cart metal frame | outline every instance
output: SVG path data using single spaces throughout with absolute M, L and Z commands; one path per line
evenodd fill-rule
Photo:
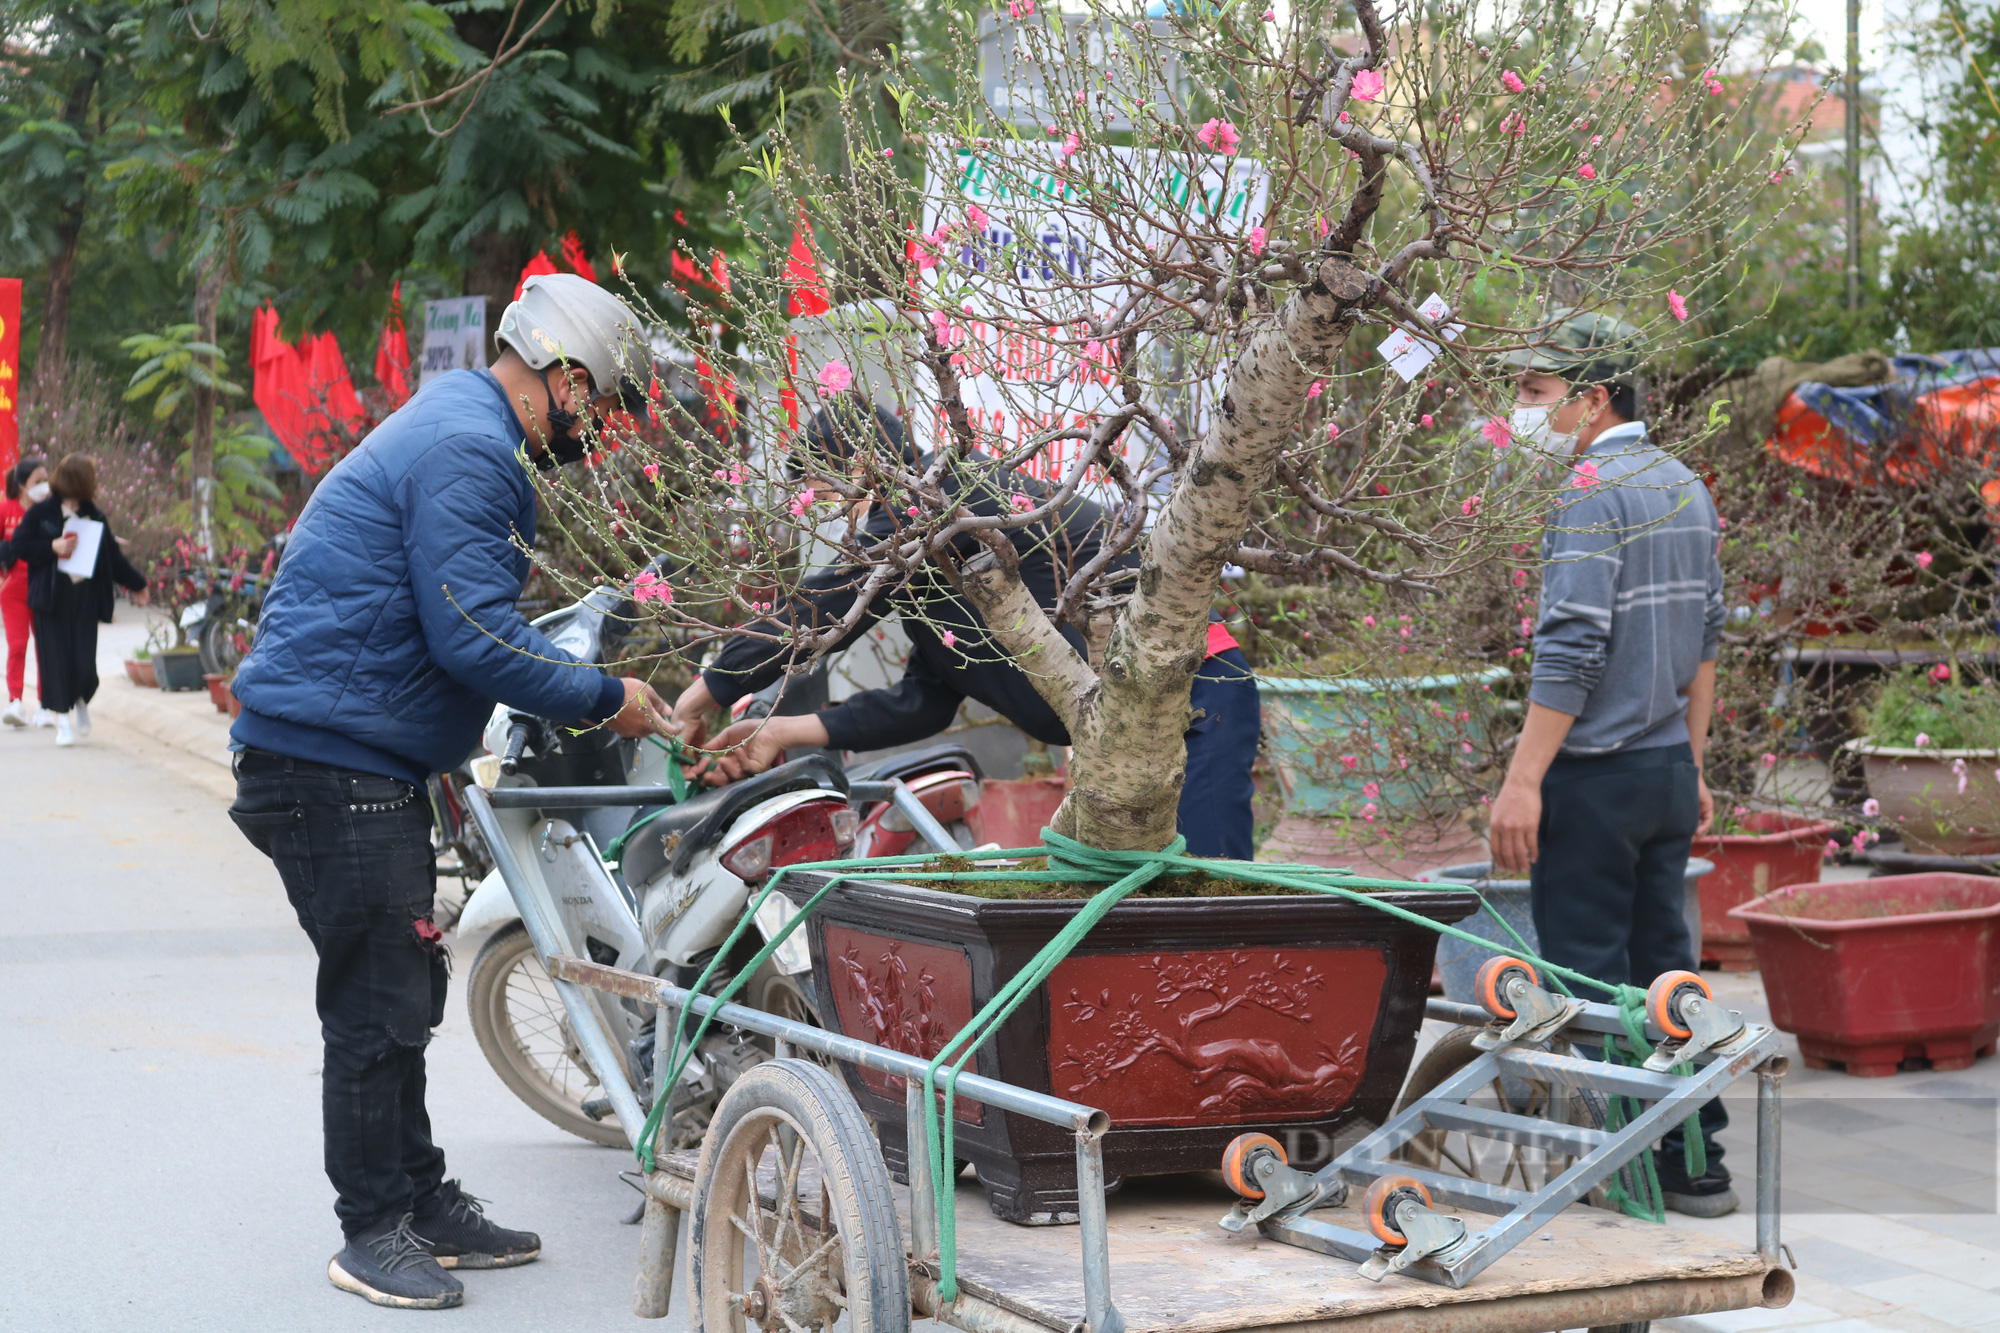
M 1789 1301 L 1792 1285 L 1778 1263 L 1779 1080 L 1786 1068 L 1768 1028 L 1706 1060 L 1690 1079 L 1499 1045 L 1342 1154 L 1312 1179 L 1319 1184 L 1370 1180 L 1388 1171 L 1417 1176 L 1443 1201 L 1505 1217 L 1444 1264 L 1419 1262 L 1406 1275 L 1458 1289 L 1708 1097 L 1753 1068 L 1758 1075 L 1757 1254 L 1771 1272 L 1712 1281 L 1694 1298 L 1666 1292 L 1672 1281 L 1639 1281 L 1625 1293 L 1571 1289 L 1466 1307 L 1380 1311 L 1327 1322 L 1354 1330 L 1532 1328 L 1596 1325 Z M 498 836 L 489 792 L 473 787 L 466 796 L 567 1013 L 577 1043 L 631 1143 L 639 1142 L 647 1114 L 599 1020 L 587 988 L 658 1006 L 655 1068 L 666 1068 L 672 1013 L 685 1010 L 771 1039 L 780 1058 L 800 1050 L 905 1079 L 908 1142 L 924 1141 L 923 1084 L 929 1061 L 581 958 L 536 881 L 522 874 L 506 839 Z M 1069 1129 L 1075 1137 L 1084 1319 L 1069 1333 L 1125 1333 L 1126 1321 L 1113 1300 L 1102 1140 L 1111 1118 L 1098 1109 L 967 1072 L 956 1079 L 959 1094 L 993 1108 Z M 1387 1162 L 1390 1154 L 1431 1127 L 1464 1130 L 1507 1141 L 1585 1154 L 1557 1181 L 1531 1194 Z M 971 1333 L 1051 1333 L 1048 1326 L 964 1289 L 948 1303 L 937 1292 L 938 1227 L 928 1154 L 909 1156 L 911 1295 L 917 1312 Z M 1632 1126 L 1614 1135 L 1465 1107 L 1464 1097 L 1504 1072 L 1560 1084 L 1620 1092 L 1655 1101 Z M 646 1196 L 634 1312 L 643 1317 L 666 1316 L 678 1257 L 681 1214 L 692 1206 L 692 1183 L 656 1162 L 641 1184 Z M 1287 1245 L 1358 1261 L 1378 1253 L 1373 1238 L 1312 1217 L 1301 1209 L 1258 1219 L 1263 1236 Z M 604 789 L 507 790 L 503 804 L 551 809 L 606 802 Z M 1580 1032 L 1623 1033 L 1616 1008 L 1584 1004 L 1568 1023 Z M 1432 1000 L 1427 1016 L 1455 1023 L 1489 1025 L 1484 1010 Z

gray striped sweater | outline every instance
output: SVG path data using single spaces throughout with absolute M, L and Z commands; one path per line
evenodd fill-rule
M 1687 467 L 1647 441 L 1643 423 L 1627 423 L 1602 434 L 1576 465 L 1595 465 L 1595 480 L 1563 489 L 1542 541 L 1543 577 L 1535 638 L 1530 700 L 1576 718 L 1561 751 L 1570 756 L 1596 755 L 1687 742 L 1686 691 L 1701 663 L 1714 658 L 1724 615 L 1718 515 L 1706 487 Z

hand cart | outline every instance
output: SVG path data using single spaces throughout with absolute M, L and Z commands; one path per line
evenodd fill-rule
M 1021 1228 L 992 1217 L 973 1183 L 959 1186 L 957 1296 L 941 1298 L 938 1233 L 927 1154 L 912 1153 L 908 1193 L 898 1196 L 861 1110 L 828 1065 L 839 1060 L 905 1078 L 911 1143 L 924 1136 L 924 1060 L 574 957 L 554 956 L 549 971 L 565 994 L 583 986 L 676 1012 L 680 1007 L 773 1039 L 780 1058 L 747 1071 L 725 1097 L 700 1149 L 663 1153 L 642 1180 L 646 1200 L 634 1312 L 647 1318 L 666 1315 L 687 1213 L 690 1326 L 702 1333 L 817 1333 L 844 1318 L 850 1333 L 906 1329 L 913 1312 L 973 1333 L 1216 1333 L 1285 1327 L 1287 1333 L 1537 1333 L 1566 1328 L 1637 1328 L 1654 1319 L 1789 1303 L 1794 1282 L 1779 1262 L 1777 1081 L 1785 1070 L 1771 1029 L 1742 1022 L 1684 983 L 1655 998 L 1647 1033 L 1684 1072 L 1621 1066 L 1548 1049 L 1550 1035 L 1565 1029 L 1586 1040 L 1622 1033 L 1618 1010 L 1541 992 L 1528 965 L 1509 959 L 1481 974 L 1495 1000 L 1485 1008 L 1432 1001 L 1431 1017 L 1478 1026 L 1482 1054 L 1312 1175 L 1289 1168 L 1274 1142 L 1232 1143 L 1220 1186 L 1201 1176 L 1131 1181 L 1107 1199 L 1100 1146 L 1109 1118 L 1090 1107 L 967 1073 L 957 1081 L 961 1097 L 1073 1130 L 1078 1164 L 1080 1228 Z M 1599 1210 L 1568 1208 L 1732 1079 L 1754 1071 L 1758 1079 L 1757 1248 Z M 1422 1134 L 1446 1130 L 1550 1149 L 1572 1163 L 1532 1191 L 1459 1178 L 1391 1158 Z M 1645 1108 L 1620 1130 L 1563 1123 L 1470 1105 L 1473 1090 L 1506 1077 L 1632 1097 Z M 629 1086 L 612 1089 L 633 1139 L 642 1124 Z M 1347 1184 L 1369 1186 L 1365 1199 L 1348 1198 Z

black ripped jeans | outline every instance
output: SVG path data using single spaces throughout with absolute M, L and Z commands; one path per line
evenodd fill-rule
M 336 1212 L 348 1237 L 409 1211 L 422 1212 L 434 1201 L 444 1176 L 444 1154 L 433 1144 L 425 1102 L 425 1050 L 433 1027 L 443 1020 L 449 961 L 432 917 L 435 880 L 429 801 L 424 790 L 396 779 L 249 750 L 236 756 L 237 796 L 229 814 L 253 845 L 273 859 L 299 921 L 318 953 L 316 1000 L 323 1035 L 322 1100 L 326 1172 L 337 1192 Z

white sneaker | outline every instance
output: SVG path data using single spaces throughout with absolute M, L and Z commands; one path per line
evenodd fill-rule
M 0 712 L 0 724 L 14 728 L 26 728 L 28 724 L 28 717 L 23 700 L 15 699 L 9 703 L 4 712 Z
M 56 715 L 55 724 L 55 744 L 60 747 L 72 746 L 76 743 L 69 714 Z
M 38 707 L 29 724 L 35 728 L 47 728 L 57 725 L 57 715 L 44 708 Z
M 72 716 L 74 723 L 75 734 L 78 738 L 87 737 L 92 729 L 87 706 L 84 702 L 80 701 L 74 705 Z

